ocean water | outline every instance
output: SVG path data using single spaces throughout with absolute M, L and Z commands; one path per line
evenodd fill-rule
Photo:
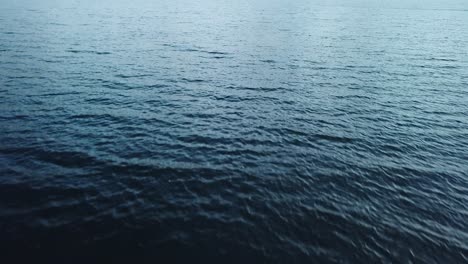
M 157 262 L 254 263 L 468 263 L 468 7 L 466 3 L 370 1 L 274 1 L 252 0 L 226 1 L 89 1 L 4 1 L 0 4 L 0 252 L 3 258 L 69 263 L 112 262 L 153 263 Z

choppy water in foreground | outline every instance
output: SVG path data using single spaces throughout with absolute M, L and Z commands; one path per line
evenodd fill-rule
M 374 262 L 467 263 L 468 255 L 468 12 L 461 9 L 401 9 L 323 6 L 308 2 L 234 1 L 171 2 L 154 4 L 64 2 L 45 1 L 39 3 L 4 4 L 0 11 L 0 248 L 3 256 L 32 258 L 37 256 L 55 260 L 85 260 L 88 256 L 117 261 L 207 261 L 272 263 L 343 262 L 370 263 Z

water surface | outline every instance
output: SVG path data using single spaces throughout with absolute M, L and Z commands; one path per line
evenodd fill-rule
M 468 263 L 468 11 L 464 3 L 415 5 L 367 5 L 363 1 L 323 4 L 317 1 L 153 1 L 120 2 L 100 1 L 3 1 L 0 10 L 0 246 L 4 256 L 31 258 L 38 256 L 53 261 L 82 261 L 92 259 L 145 262 L 166 260 L 181 261 L 280 263 L 373 263 L 377 262 Z

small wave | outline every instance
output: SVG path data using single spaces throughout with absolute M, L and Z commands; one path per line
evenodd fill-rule
M 323 134 L 315 134 L 314 137 L 316 137 L 316 138 L 328 141 L 340 143 L 350 143 L 354 141 L 355 139 L 347 137 L 340 136 L 336 136 Z
M 216 55 L 227 55 L 230 53 L 225 52 L 215 51 L 203 51 L 206 53 Z
M 133 75 L 117 74 L 116 73 L 115 77 L 126 79 L 130 78 L 134 78 L 145 77 L 152 76 L 151 74 L 147 74 Z
M 90 166 L 98 164 L 98 160 L 88 154 L 83 152 L 67 151 L 58 151 L 37 147 L 12 147 L 8 148 L 4 148 L 0 149 L 0 153 L 8 154 L 27 155 L 34 156 L 38 160 L 58 165 L 63 167 L 76 168 L 86 166 Z
M 102 55 L 107 55 L 112 53 L 110 52 L 94 52 L 95 54 Z
M 282 87 L 259 87 L 243 86 L 241 85 L 237 86 L 236 86 L 233 85 L 225 87 L 228 89 L 241 90 L 251 91 L 264 92 L 271 92 L 284 91 L 291 90 L 290 88 Z
M 431 58 L 427 60 L 432 61 L 436 61 L 451 62 L 457 62 L 457 60 L 456 59 L 444 58 Z
M 111 52 L 103 51 L 99 51 L 83 50 L 75 50 L 71 49 L 66 51 L 70 53 L 86 54 L 90 54 L 103 55 L 107 55 L 111 54 Z
M 78 120 L 82 120 L 79 122 L 87 122 L 92 124 L 101 125 L 112 124 L 116 124 L 128 122 L 127 118 L 121 116 L 117 116 L 109 114 L 78 114 L 69 116 L 69 121 Z
M 43 59 L 39 59 L 39 61 L 47 63 L 62 63 L 65 61 L 61 60 L 57 60 Z
M 188 52 L 199 52 L 200 50 L 199 49 L 191 48 L 184 48 L 186 49 L 182 49 L 179 51 Z
M 49 25 L 60 26 L 67 26 L 67 24 L 61 23 L 52 22 L 50 23 L 49 24 Z
M 163 84 L 154 84 L 145 86 L 147 88 L 165 88 L 169 87 L 169 85 Z
M 162 44 L 163 46 L 168 47 L 174 48 L 178 51 L 185 52 L 195 52 L 208 54 L 213 55 L 229 55 L 229 53 L 228 52 L 218 51 L 214 50 L 214 51 L 201 48 L 197 47 L 185 47 L 173 44 Z
M 73 95 L 77 95 L 81 93 L 79 92 L 71 91 L 73 92 L 67 92 L 51 93 L 46 93 L 37 95 L 37 96 L 44 97 L 56 96 Z
M 227 58 L 229 57 L 221 56 L 215 56 L 211 58 L 216 59 L 222 59 Z
M 181 80 L 185 82 L 192 83 L 197 83 L 206 82 L 206 80 L 202 79 L 194 79 L 182 78 Z
M 336 98 L 343 99 L 351 99 L 355 98 L 360 99 L 372 99 L 371 97 L 362 95 L 339 95 L 335 96 Z
M 24 120 L 29 118 L 29 116 L 27 115 L 14 115 L 12 116 L 0 116 L 0 120 Z

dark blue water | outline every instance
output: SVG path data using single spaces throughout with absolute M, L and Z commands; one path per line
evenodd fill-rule
M 87 263 L 91 260 L 122 262 L 305 263 L 374 263 L 379 262 L 468 263 L 468 8 L 465 3 L 416 4 L 345 2 L 240 0 L 236 1 L 56 1 L 1 1 L 0 10 L 0 252 L 3 258 L 69 263 Z

